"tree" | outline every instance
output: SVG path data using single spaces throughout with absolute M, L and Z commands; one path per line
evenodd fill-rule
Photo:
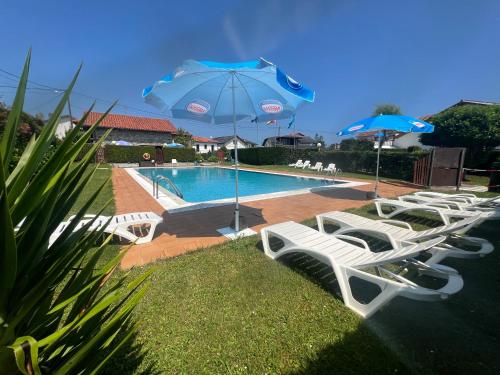
M 428 121 L 436 127 L 433 133 L 425 133 L 421 135 L 421 141 L 424 145 L 450 147 L 466 147 L 468 150 L 468 159 L 473 160 L 478 157 L 486 151 L 500 145 L 500 105 L 490 106 L 466 105 L 452 108 L 435 115 Z
M 192 143 L 192 134 L 188 131 L 182 128 L 178 128 L 177 133 L 174 139 L 176 143 L 182 144 L 187 147 L 191 147 Z
M 394 104 L 380 104 L 376 106 L 374 111 L 372 115 L 375 116 L 382 114 L 387 115 L 402 115 L 400 107 Z
M 366 140 L 360 140 L 353 138 L 349 139 L 345 139 L 341 141 L 340 146 L 340 150 L 343 151 L 373 151 L 374 147 L 373 142 Z

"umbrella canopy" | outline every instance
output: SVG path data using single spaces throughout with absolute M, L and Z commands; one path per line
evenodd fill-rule
M 379 115 L 376 116 L 357 121 L 338 132 L 337 135 L 342 136 L 351 135 L 355 133 L 378 130 L 407 132 L 424 133 L 430 133 L 434 131 L 434 126 L 431 124 L 421 120 L 412 117 L 400 115 Z
M 225 63 L 206 61 L 187 60 L 172 73 L 162 78 L 151 86 L 144 89 L 142 94 L 146 102 L 153 105 L 163 111 L 168 112 L 175 118 L 190 119 L 208 123 L 223 124 L 248 118 L 260 122 L 265 122 L 272 120 L 290 118 L 304 102 L 314 102 L 314 91 L 307 88 L 283 72 L 273 64 L 263 59 L 238 63 Z
M 237 63 L 223 63 L 219 62 L 187 60 L 172 73 L 162 78 L 151 86 L 144 89 L 142 94 L 146 103 L 151 104 L 175 118 L 188 119 L 215 124 L 233 123 L 235 146 L 235 181 L 236 189 L 234 230 L 239 231 L 238 168 L 238 152 L 236 138 L 236 122 L 247 118 L 253 122 L 266 122 L 272 120 L 285 119 L 294 116 L 295 112 L 302 104 L 314 101 L 315 93 L 295 80 L 271 63 L 262 59 Z
M 435 130 L 433 125 L 424 121 L 409 116 L 397 115 L 384 115 L 379 115 L 354 122 L 337 133 L 338 136 L 352 135 L 356 133 L 371 131 L 381 131 L 376 135 L 379 137 L 377 155 L 376 177 L 375 190 L 375 197 L 378 193 L 379 176 L 380 154 L 380 150 L 381 150 L 386 131 L 396 131 L 410 133 L 431 133 Z
M 173 142 L 172 143 L 166 144 L 164 144 L 164 147 L 171 148 L 182 148 L 186 147 L 182 144 Z
M 115 142 L 112 142 L 116 145 L 125 146 L 130 146 L 133 144 L 129 142 L 124 140 L 119 140 Z

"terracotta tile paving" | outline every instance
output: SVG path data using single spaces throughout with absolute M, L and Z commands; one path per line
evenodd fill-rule
M 164 222 L 157 227 L 155 237 L 151 243 L 133 246 L 122 261 L 122 267 L 127 268 L 137 265 L 143 265 L 158 259 L 176 256 L 199 248 L 221 243 L 227 240 L 215 230 L 228 226 L 233 216 L 233 206 L 229 205 L 199 210 L 169 214 L 137 183 L 122 168 L 113 168 L 112 178 L 117 214 L 140 211 L 152 211 L 163 216 Z M 244 203 L 241 207 L 241 214 L 247 225 L 256 231 L 267 225 L 289 220 L 300 221 L 313 217 L 319 213 L 334 210 L 343 210 L 362 206 L 370 202 L 365 199 L 365 192 L 373 189 L 372 183 L 368 185 L 351 188 L 342 188 L 298 195 Z M 382 197 L 393 197 L 417 190 L 409 185 L 381 183 L 379 192 Z

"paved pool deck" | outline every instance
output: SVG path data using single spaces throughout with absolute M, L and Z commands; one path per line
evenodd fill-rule
M 169 213 L 123 169 L 114 167 L 112 171 L 112 176 L 116 210 L 116 214 L 141 211 L 151 211 L 163 216 L 164 222 L 156 228 L 155 237 L 151 243 L 133 246 L 124 257 L 121 264 L 122 268 L 129 268 L 133 266 L 140 266 L 157 260 L 177 256 L 201 248 L 228 241 L 229 240 L 217 232 L 218 229 L 228 226 L 234 214 L 234 205 L 229 205 L 176 213 Z M 311 193 L 249 202 L 241 204 L 240 209 L 241 216 L 248 226 L 257 232 L 264 226 L 290 220 L 299 222 L 311 218 L 320 213 L 335 210 L 341 210 L 360 207 L 369 203 L 366 197 L 366 192 L 374 189 L 371 181 L 342 178 L 346 180 L 367 182 L 370 184 L 349 188 L 338 188 Z M 403 184 L 381 183 L 379 189 L 379 194 L 384 197 L 394 197 L 418 190 L 410 185 Z

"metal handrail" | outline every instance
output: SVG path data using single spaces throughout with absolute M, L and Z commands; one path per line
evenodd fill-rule
M 342 173 L 342 170 L 340 168 L 336 168 L 333 174 L 333 180 L 335 183 L 335 179 L 336 179 L 338 175 Z
M 179 198 L 183 199 L 183 195 L 179 188 L 168 178 L 164 176 L 157 176 L 155 181 L 153 183 L 153 195 L 157 200 L 159 196 L 159 180 L 164 180 L 171 186 L 174 191 L 174 192 Z

